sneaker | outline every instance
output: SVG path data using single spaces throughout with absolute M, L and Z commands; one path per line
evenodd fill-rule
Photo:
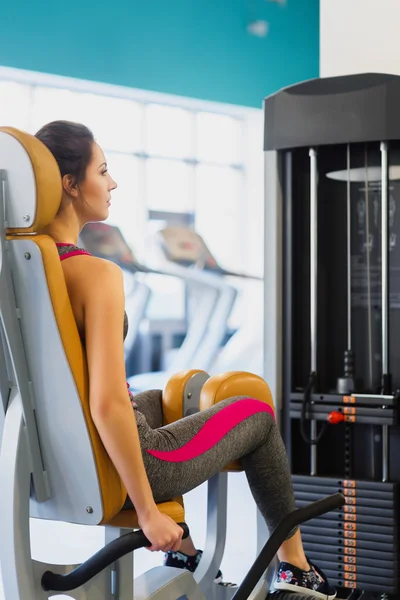
M 197 550 L 197 554 L 193 556 L 189 556 L 181 552 L 174 552 L 170 551 L 165 554 L 164 559 L 164 566 L 186 569 L 193 573 L 197 568 L 200 562 L 203 552 L 202 550 Z M 219 584 L 223 584 L 222 577 L 222 572 L 219 570 L 214 580 L 215 583 Z
M 277 591 L 284 591 L 295 592 L 300 595 L 311 596 L 325 600 L 333 600 L 336 596 L 336 591 L 329 583 L 322 571 L 307 559 L 311 567 L 309 571 L 303 571 L 287 562 L 281 562 L 274 582 L 274 589 Z
M 227 582 L 223 581 L 223 576 L 221 570 L 217 570 L 219 571 L 214 579 L 214 583 L 224 587 L 237 587 L 237 583 Z M 198 556 L 199 554 L 201 559 L 203 554 L 203 550 L 198 550 Z M 201 562 L 199 558 L 198 562 Z

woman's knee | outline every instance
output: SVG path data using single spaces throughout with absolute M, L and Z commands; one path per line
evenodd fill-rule
M 231 431 L 234 436 L 242 437 L 253 449 L 265 443 L 276 427 L 275 414 L 273 408 L 268 404 L 257 399 L 246 396 L 242 396 L 229 399 L 220 403 L 222 405 L 219 418 L 215 420 L 215 425 L 221 427 L 225 434 Z
M 150 428 L 155 429 L 162 427 L 163 422 L 162 401 L 162 390 L 148 390 L 150 391 L 141 392 L 133 396 L 133 399 L 137 406 L 137 408 L 144 416 Z

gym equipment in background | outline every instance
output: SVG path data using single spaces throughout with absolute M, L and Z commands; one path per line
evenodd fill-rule
M 334 585 L 368 594 L 398 595 L 400 590 L 399 569 L 399 521 L 398 490 L 400 479 L 400 465 L 396 459 L 400 449 L 398 421 L 400 376 L 400 258 L 399 245 L 400 223 L 396 213 L 400 195 L 400 120 L 397 108 L 400 91 L 400 77 L 380 74 L 364 74 L 307 81 L 283 90 L 265 100 L 265 130 L 266 206 L 277 214 L 281 207 L 282 229 L 276 237 L 276 251 L 266 246 L 266 258 L 272 254 L 282 258 L 282 276 L 279 289 L 283 311 L 276 340 L 270 342 L 280 355 L 282 382 L 281 428 L 290 459 L 297 505 L 301 506 L 332 491 L 342 491 L 346 499 L 345 507 L 332 515 L 310 521 L 301 529 L 306 553 L 319 564 Z M 266 219 L 266 244 L 270 238 Z
M 157 234 L 162 248 L 168 260 L 186 267 L 192 267 L 214 273 L 231 280 L 253 280 L 262 282 L 262 278 L 240 272 L 228 270 L 219 265 L 216 259 L 211 253 L 203 238 L 194 230 L 183 227 L 172 226 L 161 230 Z M 258 320 L 257 323 L 239 327 L 224 346 L 220 348 L 212 364 L 209 364 L 208 369 L 212 374 L 223 371 L 246 370 L 262 375 L 262 329 Z M 202 340 L 201 346 L 193 357 L 192 365 L 203 365 L 205 358 L 210 354 L 209 343 L 214 352 L 215 323 L 210 326 L 208 337 Z M 218 315 L 214 315 L 215 321 L 219 322 Z
M 157 388 L 161 390 L 174 372 L 193 366 L 199 369 L 209 370 L 218 355 L 226 337 L 228 320 L 237 297 L 237 290 L 221 276 L 226 272 L 219 269 L 217 263 L 209 252 L 201 236 L 193 230 L 182 227 L 171 227 L 157 233 L 151 240 L 148 251 L 148 264 L 159 272 L 180 277 L 187 284 L 187 308 L 188 322 L 195 332 L 194 343 L 187 343 L 188 335 L 165 371 L 138 374 L 128 379 L 130 385 L 133 390 L 140 391 Z M 213 298 L 209 295 L 207 285 L 214 291 Z

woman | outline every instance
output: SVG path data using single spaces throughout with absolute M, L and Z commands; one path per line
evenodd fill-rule
M 89 255 L 77 247 L 79 233 L 87 222 L 104 221 L 108 217 L 112 191 L 117 187 L 108 171 L 105 157 L 89 129 L 80 124 L 57 120 L 44 126 L 35 136 L 51 150 L 59 166 L 63 185 L 62 201 L 55 219 L 43 232 L 53 238 L 57 245 L 77 326 L 86 350 L 89 374 L 91 415 L 104 445 L 120 476 L 138 515 L 139 525 L 151 543 L 150 550 L 175 553 L 180 549 L 188 554 L 197 552 L 190 539 L 182 542 L 182 530 L 173 520 L 159 512 L 156 503 L 184 494 L 206 481 L 228 463 L 240 458 L 254 498 L 271 532 L 283 518 L 296 509 L 285 449 L 274 419 L 272 409 L 266 404 L 250 398 L 236 397 L 225 400 L 210 408 L 161 428 L 161 391 L 146 393 L 147 408 L 141 395 L 132 400 L 126 386 L 123 339 L 128 326 L 124 306 L 124 292 L 122 272 L 115 264 Z M 336 593 L 319 569 L 308 561 L 304 553 L 300 533 L 296 527 L 283 543 L 278 553 L 280 564 L 275 583 L 275 589 L 301 592 L 318 598 L 333 599 Z M 230 424 L 224 434 L 220 434 L 222 422 Z

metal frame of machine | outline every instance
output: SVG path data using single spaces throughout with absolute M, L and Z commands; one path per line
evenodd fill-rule
M 346 497 L 346 505 L 335 514 L 308 522 L 302 529 L 305 548 L 310 558 L 317 557 L 320 565 L 335 586 L 365 593 L 397 596 L 400 586 L 398 574 L 399 555 L 398 540 L 398 478 L 393 473 L 390 460 L 397 434 L 399 395 L 393 384 L 390 361 L 390 303 L 389 184 L 393 177 L 389 154 L 400 138 L 400 121 L 395 108 L 400 97 L 400 76 L 365 74 L 313 80 L 289 87 L 265 100 L 265 254 L 265 305 L 269 307 L 265 328 L 266 358 L 275 352 L 274 378 L 280 411 L 281 428 L 290 459 L 303 452 L 303 461 L 296 459 L 292 468 L 297 507 L 322 497 L 328 492 L 339 491 Z M 352 178 L 352 147 L 363 143 L 379 145 L 380 163 L 370 169 L 379 180 L 380 198 L 380 328 L 381 379 L 378 390 L 357 390 L 355 366 L 352 290 L 351 186 Z M 321 303 L 320 259 L 321 225 L 320 213 L 325 207 L 320 184 L 325 172 L 319 169 L 319 157 L 334 152 L 336 147 L 344 148 L 345 158 L 341 179 L 345 184 L 346 219 L 345 236 L 346 256 L 345 275 L 340 291 L 346 293 L 346 338 L 342 373 L 338 373 L 335 390 L 321 385 L 318 376 L 323 359 L 319 351 L 319 330 L 325 326 L 319 314 Z M 353 452 L 353 432 L 364 426 L 370 428 L 378 442 L 372 449 L 376 477 L 356 477 L 353 473 L 369 470 L 363 463 L 359 448 Z M 295 164 L 301 150 L 308 225 L 295 223 L 294 208 L 301 194 L 294 180 Z M 303 290 L 295 289 L 293 257 L 305 252 L 309 261 Z M 308 354 L 308 375 L 304 372 L 304 384 L 300 390 L 294 382 L 293 367 L 296 353 Z M 308 315 L 301 332 L 309 331 L 300 341 L 299 328 L 294 338 L 295 303 L 307 304 Z M 319 469 L 331 460 L 332 451 L 344 454 L 343 471 L 320 474 Z M 327 426 L 330 430 L 329 446 L 319 449 Z M 367 173 L 364 187 L 368 203 L 368 164 L 355 170 Z M 293 233 L 302 226 L 308 231 L 301 238 Z M 271 326 L 275 332 L 273 349 L 271 342 Z M 265 375 L 272 370 L 266 359 Z M 341 424 L 336 430 L 329 424 Z

